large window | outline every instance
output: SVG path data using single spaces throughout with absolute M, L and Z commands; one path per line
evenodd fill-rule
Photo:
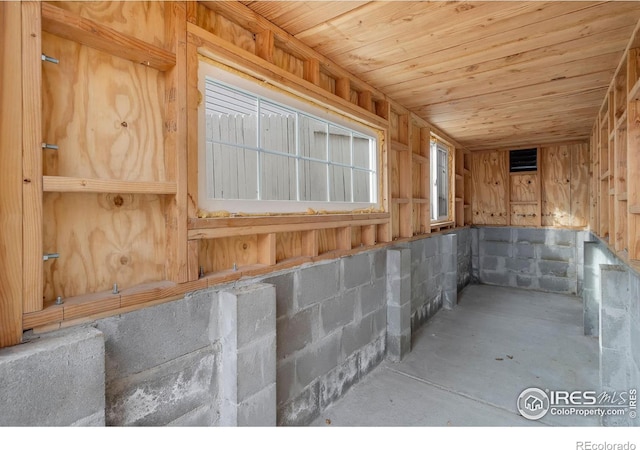
M 451 190 L 450 182 L 451 178 L 450 173 L 450 157 L 451 149 L 447 144 L 437 139 L 432 138 L 430 146 L 431 174 L 431 221 L 446 221 L 451 219 L 451 198 L 450 194 Z
M 201 91 L 204 95 L 201 118 L 202 129 L 199 174 L 199 205 L 206 210 L 225 210 L 233 212 L 304 212 L 307 208 L 337 210 L 352 210 L 377 205 L 377 135 L 366 127 L 274 90 L 262 87 L 255 83 L 200 62 Z

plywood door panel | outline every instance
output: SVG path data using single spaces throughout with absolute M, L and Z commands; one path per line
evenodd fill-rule
M 571 226 L 576 227 L 588 227 L 589 213 L 590 184 L 589 169 L 590 162 L 589 153 L 589 145 L 586 143 L 571 146 L 572 150 L 571 157 Z
M 508 181 L 507 165 L 508 153 L 495 151 L 472 154 L 471 168 L 473 192 L 472 207 L 473 223 L 487 225 L 508 225 L 507 197 Z

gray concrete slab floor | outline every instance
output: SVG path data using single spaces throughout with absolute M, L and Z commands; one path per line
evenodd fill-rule
M 341 399 L 322 413 L 312 426 L 484 426 L 598 426 L 598 417 L 556 416 L 549 414 L 537 421 L 526 420 L 517 412 L 516 403 L 520 392 L 529 387 L 556 390 L 599 390 L 598 357 L 598 339 L 583 335 L 581 298 L 572 296 L 484 285 L 470 285 L 460 293 L 458 306 L 452 311 L 442 310 L 414 335 L 411 353 L 400 363 L 384 362 L 355 386 Z

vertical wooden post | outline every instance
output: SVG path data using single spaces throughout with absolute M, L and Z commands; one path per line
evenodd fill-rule
M 275 46 L 274 33 L 270 30 L 265 30 L 261 32 L 256 34 L 256 42 L 255 51 L 257 56 L 263 59 L 268 62 L 273 63 L 273 58 Z
M 350 100 L 350 93 L 351 89 L 350 84 L 350 78 L 340 78 L 336 80 L 335 85 L 336 95 L 341 98 L 348 101 Z
M 351 247 L 352 241 L 351 229 L 350 225 L 345 227 L 340 227 L 335 230 L 336 236 L 336 243 L 337 249 L 342 250 L 351 250 L 352 246 Z
M 320 65 L 318 59 L 308 59 L 304 61 L 303 70 L 303 78 L 307 81 L 311 82 L 315 85 L 320 85 Z
M 22 114 L 23 186 L 23 314 L 43 310 L 43 247 L 42 204 L 43 200 L 42 173 L 42 94 L 41 7 L 40 2 L 22 2 L 22 98 L 23 110 Z
M 319 252 L 318 245 L 318 234 L 317 230 L 302 231 L 302 256 L 309 256 L 313 257 L 318 256 Z
M 374 112 L 373 102 L 372 98 L 372 94 L 371 91 L 363 91 L 359 93 L 358 98 L 359 106 L 367 110 L 367 111 Z
M 21 36 L 21 5 L 17 2 L 0 2 L 0 166 L 2 170 L 2 177 L 0 181 L 0 264 L 0 348 L 20 343 L 22 338 L 22 297 L 23 293 L 22 280 L 22 195 L 22 85 Z
M 257 239 L 258 263 L 266 265 L 276 265 L 276 233 L 270 233 L 268 234 L 258 234 Z
M 166 198 L 166 244 L 167 252 L 166 271 L 169 279 L 176 282 L 186 282 L 193 271 L 188 269 L 187 216 L 187 149 L 186 118 L 187 112 L 186 85 L 186 2 L 168 2 L 165 11 L 165 33 L 166 47 L 176 54 L 176 65 L 165 73 L 165 114 L 164 135 L 165 157 L 165 172 L 168 179 L 177 183 L 177 194 Z
M 630 259 L 640 260 L 640 114 L 639 101 L 628 97 L 627 116 L 627 201 L 628 224 L 627 228 L 628 238 L 628 253 Z M 628 54 L 627 69 L 627 75 L 628 91 L 632 90 L 631 89 L 640 78 L 639 69 L 640 50 L 635 48 L 629 50 Z

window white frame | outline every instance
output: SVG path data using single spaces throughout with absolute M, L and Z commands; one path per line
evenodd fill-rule
M 452 167 L 452 154 L 453 148 L 448 144 L 437 138 L 432 136 L 430 147 L 431 199 L 431 223 L 451 221 L 453 212 L 452 209 L 452 179 L 451 175 Z
M 334 112 L 271 86 L 267 86 L 248 76 L 242 76 L 207 62 L 206 57 L 199 60 L 198 87 L 203 96 L 199 106 L 198 123 L 199 136 L 198 169 L 198 204 L 200 208 L 209 211 L 219 211 L 255 213 L 303 213 L 310 209 L 332 211 L 350 211 L 378 207 L 380 199 L 378 191 L 379 181 L 378 159 L 380 142 L 379 133 L 373 128 L 349 118 L 339 115 Z M 212 198 L 208 173 L 211 166 L 211 158 L 207 159 L 206 115 L 205 82 L 207 78 L 254 96 L 270 104 L 296 110 L 299 114 L 327 124 L 328 131 L 332 126 L 353 132 L 354 137 L 360 136 L 372 140 L 369 150 L 370 167 L 368 173 L 370 198 L 370 202 L 338 201 L 329 201 L 330 195 L 329 173 L 332 167 L 342 167 L 348 170 L 362 172 L 353 162 L 353 153 L 349 163 L 332 162 L 327 149 L 327 160 L 321 162 L 327 165 L 327 201 L 300 200 L 300 176 L 298 168 L 295 179 L 297 195 L 296 200 L 261 200 Z M 255 148 L 250 149 L 261 155 L 267 155 L 274 152 L 260 148 L 258 136 Z M 313 158 L 302 156 L 297 149 L 295 159 L 314 162 Z M 255 183 L 260 186 L 259 169 Z

